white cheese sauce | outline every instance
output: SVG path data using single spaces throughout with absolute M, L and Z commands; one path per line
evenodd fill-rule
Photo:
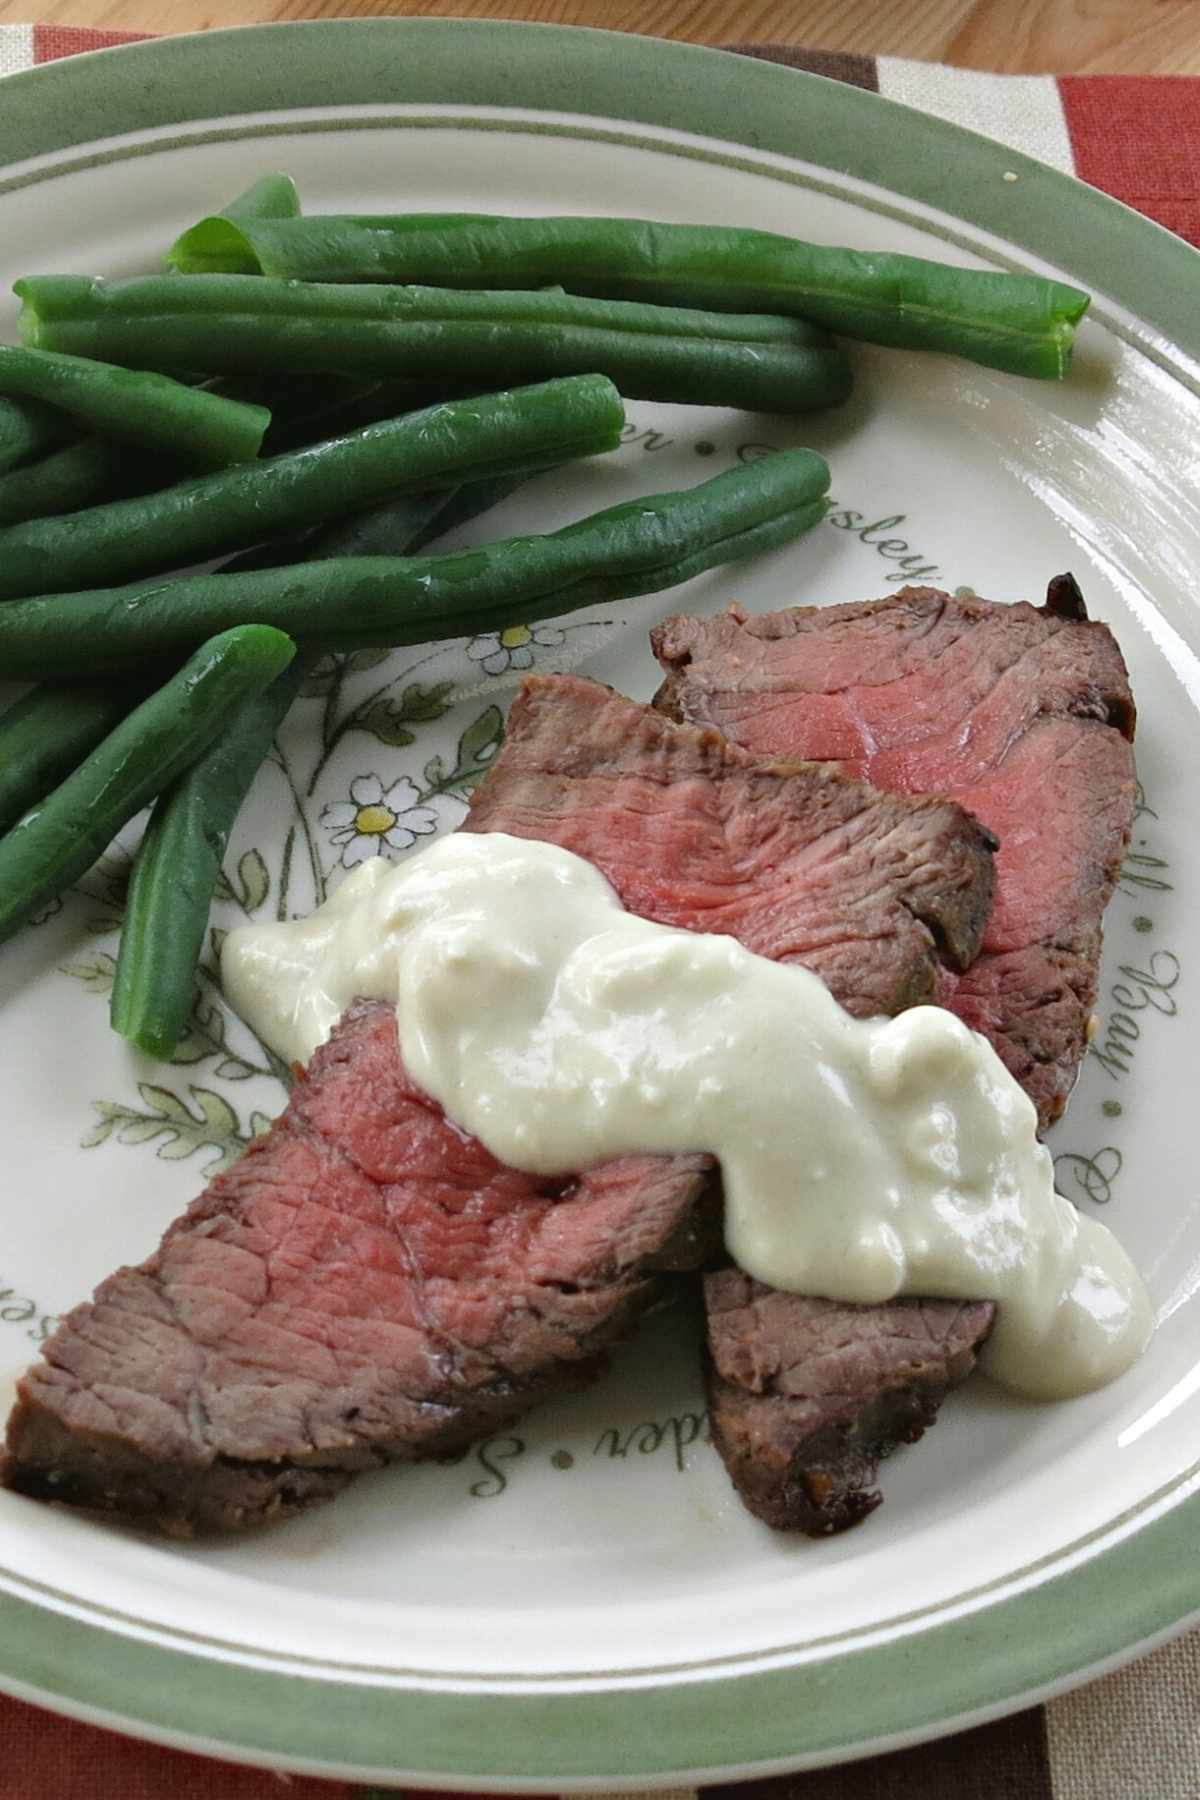
M 1115 1236 L 1054 1192 L 1050 1153 L 1037 1141 L 1035 1108 L 986 1042 L 944 1009 L 926 1006 L 868 1023 L 850 1017 L 813 973 L 753 955 L 732 938 L 663 927 L 629 914 L 596 868 L 560 847 L 498 834 L 451 834 L 394 868 L 378 858 L 361 866 L 310 919 L 232 930 L 224 944 L 221 969 L 229 1001 L 282 1057 L 304 1064 L 355 997 L 394 1001 L 404 1062 L 413 1078 L 503 1163 L 536 1174 L 572 1173 L 627 1153 L 711 1152 L 722 1165 L 728 1250 L 741 1269 L 778 1288 L 862 1303 L 908 1295 L 996 1300 L 1000 1311 L 983 1364 L 1006 1387 L 1046 1399 L 1085 1392 L 1118 1376 L 1142 1351 L 1151 1330 L 1149 1299 Z

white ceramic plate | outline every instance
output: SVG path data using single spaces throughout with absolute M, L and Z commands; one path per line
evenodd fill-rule
M 1145 793 L 1126 877 L 1110 911 L 1100 1037 L 1054 1145 L 1064 1191 L 1117 1227 L 1145 1273 L 1158 1308 L 1158 1335 L 1136 1371 L 1093 1398 L 1054 1408 L 1017 1404 L 977 1380 L 947 1404 L 935 1433 L 885 1468 L 886 1506 L 860 1530 L 823 1544 L 774 1536 L 744 1514 L 705 1435 L 693 1328 L 677 1314 L 653 1319 L 590 1396 L 551 1407 L 455 1464 L 368 1477 L 332 1508 L 244 1541 L 168 1546 L 0 1495 L 0 1683 L 49 1704 L 182 1744 L 299 1767 L 462 1787 L 634 1785 L 800 1766 L 903 1742 L 1008 1708 L 1131 1652 L 1200 1608 L 1192 1494 L 1200 1452 L 1200 1239 L 1194 1126 L 1198 853 L 1192 822 L 1198 737 L 1197 260 L 1167 235 L 1063 177 L 868 94 L 704 51 L 541 28 L 382 21 L 222 33 L 93 56 L 6 82 L 0 129 L 0 273 L 146 270 L 178 230 L 272 166 L 294 173 L 310 210 L 590 211 L 723 221 L 1003 267 L 1048 267 L 1100 290 L 1068 385 L 1026 383 L 950 361 L 862 350 L 860 395 L 846 413 L 804 423 L 637 405 L 620 455 L 529 486 L 485 528 L 549 527 L 622 496 L 686 484 L 762 447 L 809 441 L 831 458 L 838 513 L 798 547 L 675 593 L 575 617 L 522 638 L 408 652 L 354 676 L 331 705 L 335 725 L 377 689 L 410 694 L 410 745 L 347 728 L 324 758 L 321 698 L 300 707 L 238 828 L 222 921 L 309 904 L 350 853 L 324 809 L 377 798 L 401 815 L 418 791 L 448 829 L 463 813 L 455 792 L 487 760 L 520 669 L 577 667 L 643 697 L 656 681 L 645 632 L 667 610 L 872 597 L 911 577 L 996 598 L 1041 597 L 1048 576 L 1070 567 L 1125 649 L 1142 712 L 1138 762 Z M 142 1259 L 218 1156 L 235 1150 L 282 1099 L 241 1028 L 218 1013 L 175 1067 L 140 1060 L 108 1032 L 104 991 L 117 938 L 111 868 L 0 955 L 0 1132 L 4 1145 L 0 1372 L 14 1380 L 60 1313 L 120 1261 Z

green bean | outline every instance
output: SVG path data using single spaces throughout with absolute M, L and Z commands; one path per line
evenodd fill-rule
M 27 277 L 15 283 L 24 303 L 19 325 L 26 344 L 156 368 L 175 367 L 182 360 L 220 372 L 255 370 L 311 372 L 330 369 L 448 380 L 489 387 L 594 371 L 607 374 L 628 397 L 794 414 L 841 403 L 851 390 L 851 368 L 844 354 L 809 324 L 782 317 L 692 310 L 577 297 L 559 292 L 463 293 L 428 287 L 372 287 L 284 282 L 235 275 L 145 279 L 114 283 L 80 277 Z
M 113 444 L 85 436 L 25 466 L 0 476 L 0 526 L 16 524 L 80 508 L 109 497 L 131 470 L 129 454 Z M 155 485 L 147 468 L 146 487 Z
M 273 172 L 260 177 L 230 202 L 217 216 L 236 222 L 244 222 L 267 219 L 277 220 L 298 218 L 301 213 L 301 205 L 295 183 L 291 177 L 281 172 Z
M 722 310 L 759 310 L 807 317 L 840 335 L 903 348 L 947 351 L 1015 374 L 1059 378 L 1069 370 L 1075 327 L 1090 301 L 1081 290 L 1040 276 L 963 269 L 905 255 L 822 246 L 759 230 L 626 219 L 554 217 L 533 219 L 461 214 L 416 214 L 393 217 L 314 217 L 301 220 L 233 223 L 210 217 L 182 235 L 167 260 L 186 272 L 239 272 L 312 281 L 420 282 L 472 288 L 519 288 L 560 281 L 573 292 Z
M 148 1054 L 169 1060 L 185 1031 L 191 1008 L 196 969 L 203 947 L 211 903 L 230 830 L 257 771 L 316 657 L 302 655 L 242 707 L 224 731 L 156 801 L 147 830 L 134 860 L 111 999 L 110 1016 L 113 1028 Z
M 430 526 L 444 510 L 455 489 L 440 489 L 405 495 L 335 523 L 282 542 L 268 542 L 223 562 L 212 572 L 223 575 L 275 568 L 288 564 L 352 555 L 404 555 L 410 550 L 418 534 Z
M 194 478 L 147 497 L 118 501 L 84 511 L 0 530 L 0 599 L 128 579 L 236 550 L 361 509 L 394 494 L 552 463 L 616 447 L 625 415 L 613 385 L 601 376 L 584 376 L 437 406 L 304 450 Z
M 90 431 L 157 451 L 206 468 L 251 460 L 258 454 L 270 415 L 263 407 L 249 406 L 169 378 L 86 358 L 0 344 L 0 395 L 55 405 Z
M 341 400 L 331 399 L 327 407 L 290 411 L 280 418 L 278 428 L 268 432 L 266 444 L 269 454 L 303 446 L 323 438 L 346 435 L 365 426 L 455 399 L 469 398 L 485 390 L 486 384 L 444 381 L 390 380 L 369 383 L 363 378 L 357 393 L 347 391 Z M 295 375 L 278 378 L 291 384 L 306 378 Z M 341 378 L 348 383 L 356 378 Z
M 202 645 L 173 679 L 139 706 L 107 736 L 91 756 L 40 804 L 28 811 L 0 842 L 0 942 L 13 934 L 32 914 L 85 873 L 125 823 L 169 784 L 214 740 L 251 696 L 262 691 L 291 661 L 296 647 L 282 632 L 253 624 L 229 631 Z
M 0 832 L 6 831 L 32 806 L 41 800 L 82 760 L 135 705 L 140 696 L 136 689 L 114 685 L 81 685 L 35 687 L 0 715 Z
M 629 501 L 546 536 L 524 536 L 442 556 L 351 558 L 231 575 L 214 574 L 77 594 L 40 596 L 0 608 L 0 667 L 15 677 L 67 676 L 111 670 L 178 652 L 216 631 L 252 618 L 335 648 L 432 641 L 670 587 L 702 570 L 787 541 L 823 518 L 829 474 L 824 461 L 811 451 L 795 449 L 740 466 L 686 491 Z
M 43 453 L 63 437 L 67 429 L 67 420 L 52 408 L 30 401 L 0 398 L 0 476 L 20 467 Z

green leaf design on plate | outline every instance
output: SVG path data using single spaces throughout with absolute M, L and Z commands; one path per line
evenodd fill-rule
M 301 687 L 300 698 L 326 698 L 339 678 L 341 671 L 341 658 L 332 653 L 316 663 Z
M 123 921 L 121 917 L 116 916 L 94 915 L 85 922 L 85 929 L 90 935 L 102 936 L 121 929 Z
M 366 648 L 347 654 L 344 660 L 344 668 L 347 673 L 363 673 L 372 670 L 387 661 L 393 652 L 387 647 L 378 647 L 376 648 Z
M 97 952 L 94 954 L 60 966 L 61 972 L 77 979 L 90 991 L 105 996 L 111 991 L 116 967 L 115 958 L 107 952 Z
M 458 761 L 460 769 L 479 768 L 480 774 L 494 758 L 502 740 L 504 727 L 503 715 L 498 707 L 490 705 L 460 737 L 458 748 Z
M 222 1058 L 216 1069 L 216 1075 L 232 1080 L 245 1080 L 255 1073 L 262 1073 L 231 1049 L 227 1040 L 227 1021 L 222 1008 L 197 989 L 186 1034 L 177 1046 L 171 1062 L 178 1065 L 194 1064 L 212 1056 Z
M 249 915 L 260 909 L 269 896 L 271 885 L 269 872 L 264 858 L 258 848 L 252 848 L 243 853 L 238 862 L 235 880 L 223 869 L 218 872 L 214 892 L 216 898 L 234 903 Z
M 379 700 L 353 722 L 352 729 L 372 734 L 380 743 L 393 748 L 403 748 L 415 742 L 414 733 L 399 723 L 398 710 L 394 702 Z
M 239 897 L 242 905 L 247 912 L 255 912 L 264 904 L 270 893 L 270 875 L 265 861 L 258 848 L 251 848 L 242 855 L 237 866 L 241 892 Z
M 419 797 L 423 802 L 441 794 L 456 794 L 462 799 L 485 775 L 503 740 L 505 720 L 500 709 L 493 705 L 485 709 L 461 735 L 458 743 L 455 767 L 447 772 L 444 758 L 437 754 L 424 765 L 426 787 Z
M 361 713 L 352 715 L 346 729 L 367 732 L 389 747 L 402 748 L 414 743 L 414 734 L 410 726 L 434 722 L 448 712 L 454 684 L 450 682 L 430 684 L 415 682 L 406 686 L 397 698 L 389 698 L 384 694 L 372 700 Z
M 94 1148 L 114 1137 L 122 1145 L 133 1146 L 160 1140 L 155 1154 L 166 1160 L 180 1160 L 205 1151 L 213 1152 L 204 1169 L 210 1177 L 233 1162 L 260 1128 L 256 1122 L 264 1116 L 256 1113 L 244 1131 L 231 1104 L 211 1088 L 189 1087 L 190 1105 L 170 1089 L 151 1083 L 140 1083 L 138 1089 L 142 1110 L 113 1101 L 93 1101 L 99 1120 L 81 1140 L 82 1148 Z

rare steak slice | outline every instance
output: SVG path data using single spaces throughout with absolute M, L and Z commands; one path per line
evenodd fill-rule
M 142 1267 L 121 1269 L 68 1317 L 21 1385 L 9 1424 L 4 1483 L 27 1494 L 121 1514 L 175 1533 L 244 1527 L 293 1513 L 337 1493 L 355 1473 L 383 1462 L 448 1452 L 509 1421 L 548 1393 L 583 1380 L 656 1291 L 641 1267 L 677 1233 L 707 1174 L 705 1158 L 623 1158 L 566 1183 L 525 1176 L 497 1164 L 477 1142 L 455 1129 L 403 1070 L 392 1006 L 360 1000 L 314 1057 L 280 1120 L 202 1194 Z
M 996 898 L 980 955 L 966 971 L 944 971 L 940 999 L 991 1040 L 1048 1123 L 1061 1112 L 1078 1070 L 1096 992 L 1102 918 L 1128 840 L 1134 798 L 1133 703 L 1120 650 L 1105 626 L 1089 623 L 1075 582 L 1060 577 L 1041 610 L 912 588 L 872 603 L 748 615 L 735 608 L 714 619 L 673 618 L 652 635 L 666 678 L 657 702 L 670 716 L 709 725 L 762 754 L 816 756 L 893 791 L 951 793 L 999 836 Z M 744 1500 L 772 1524 L 818 1532 L 851 1524 L 878 1502 L 871 1485 L 878 1456 L 897 1440 L 921 1433 L 947 1386 L 971 1365 L 967 1336 L 984 1336 L 992 1309 L 930 1301 L 854 1309 L 746 1285 L 733 1270 L 708 1281 L 708 1334 L 714 1434 Z
M 336 1493 L 359 1469 L 449 1451 L 511 1420 L 543 1395 L 586 1377 L 657 1291 L 650 1270 L 697 1248 L 694 1203 L 712 1168 L 707 1157 L 630 1157 L 560 1181 L 526 1177 L 498 1164 L 412 1084 L 402 1065 L 392 1007 L 358 1001 L 311 1063 L 280 1120 L 202 1194 L 143 1266 L 119 1270 L 65 1320 L 19 1388 L 2 1475 L 9 1487 L 181 1532 L 246 1526 L 295 1512 Z M 477 797 L 468 826 L 565 842 L 603 867 L 629 905 L 661 920 L 733 932 L 766 953 L 822 962 L 859 1011 L 891 1010 L 935 991 L 943 957 L 966 964 L 978 941 L 992 886 L 990 840 L 955 804 L 897 799 L 823 768 L 767 768 L 709 733 L 682 728 L 589 682 L 563 678 L 532 681 L 513 709 L 506 745 Z
M 900 1443 L 916 1441 L 933 1421 L 945 1393 L 969 1374 L 995 1315 L 991 1304 L 935 1300 L 897 1301 L 887 1305 L 861 1306 L 782 1293 L 729 1266 L 705 1277 L 713 1437 L 741 1497 L 750 1510 L 773 1527 L 824 1536 L 857 1523 L 881 1502 L 874 1483 L 879 1461 Z
M 751 951 L 776 960 L 800 962 L 819 973 L 843 1006 L 860 1017 L 891 1013 L 938 996 L 945 969 L 966 969 L 978 951 L 992 895 L 992 839 L 961 807 L 947 801 L 896 797 L 820 764 L 758 760 L 712 731 L 679 728 L 654 711 L 579 677 L 529 678 L 512 712 L 502 763 L 476 793 L 465 828 L 551 841 L 587 859 L 609 879 L 627 909 L 655 922 L 736 937 Z
M 748 615 L 735 608 L 713 619 L 673 618 L 654 633 L 654 647 L 668 675 L 658 702 L 672 717 L 715 728 L 759 755 L 810 757 L 836 764 L 893 793 L 951 795 L 999 838 L 996 894 L 980 957 L 966 970 L 945 977 L 942 1001 L 988 1038 L 1036 1104 L 1043 1127 L 1061 1114 L 1077 1074 L 1096 997 L 1102 921 L 1130 837 L 1136 784 L 1132 748 L 1135 713 L 1121 651 L 1105 625 L 1089 622 L 1076 584 L 1065 576 L 1053 583 L 1042 609 L 911 587 L 876 602 Z

